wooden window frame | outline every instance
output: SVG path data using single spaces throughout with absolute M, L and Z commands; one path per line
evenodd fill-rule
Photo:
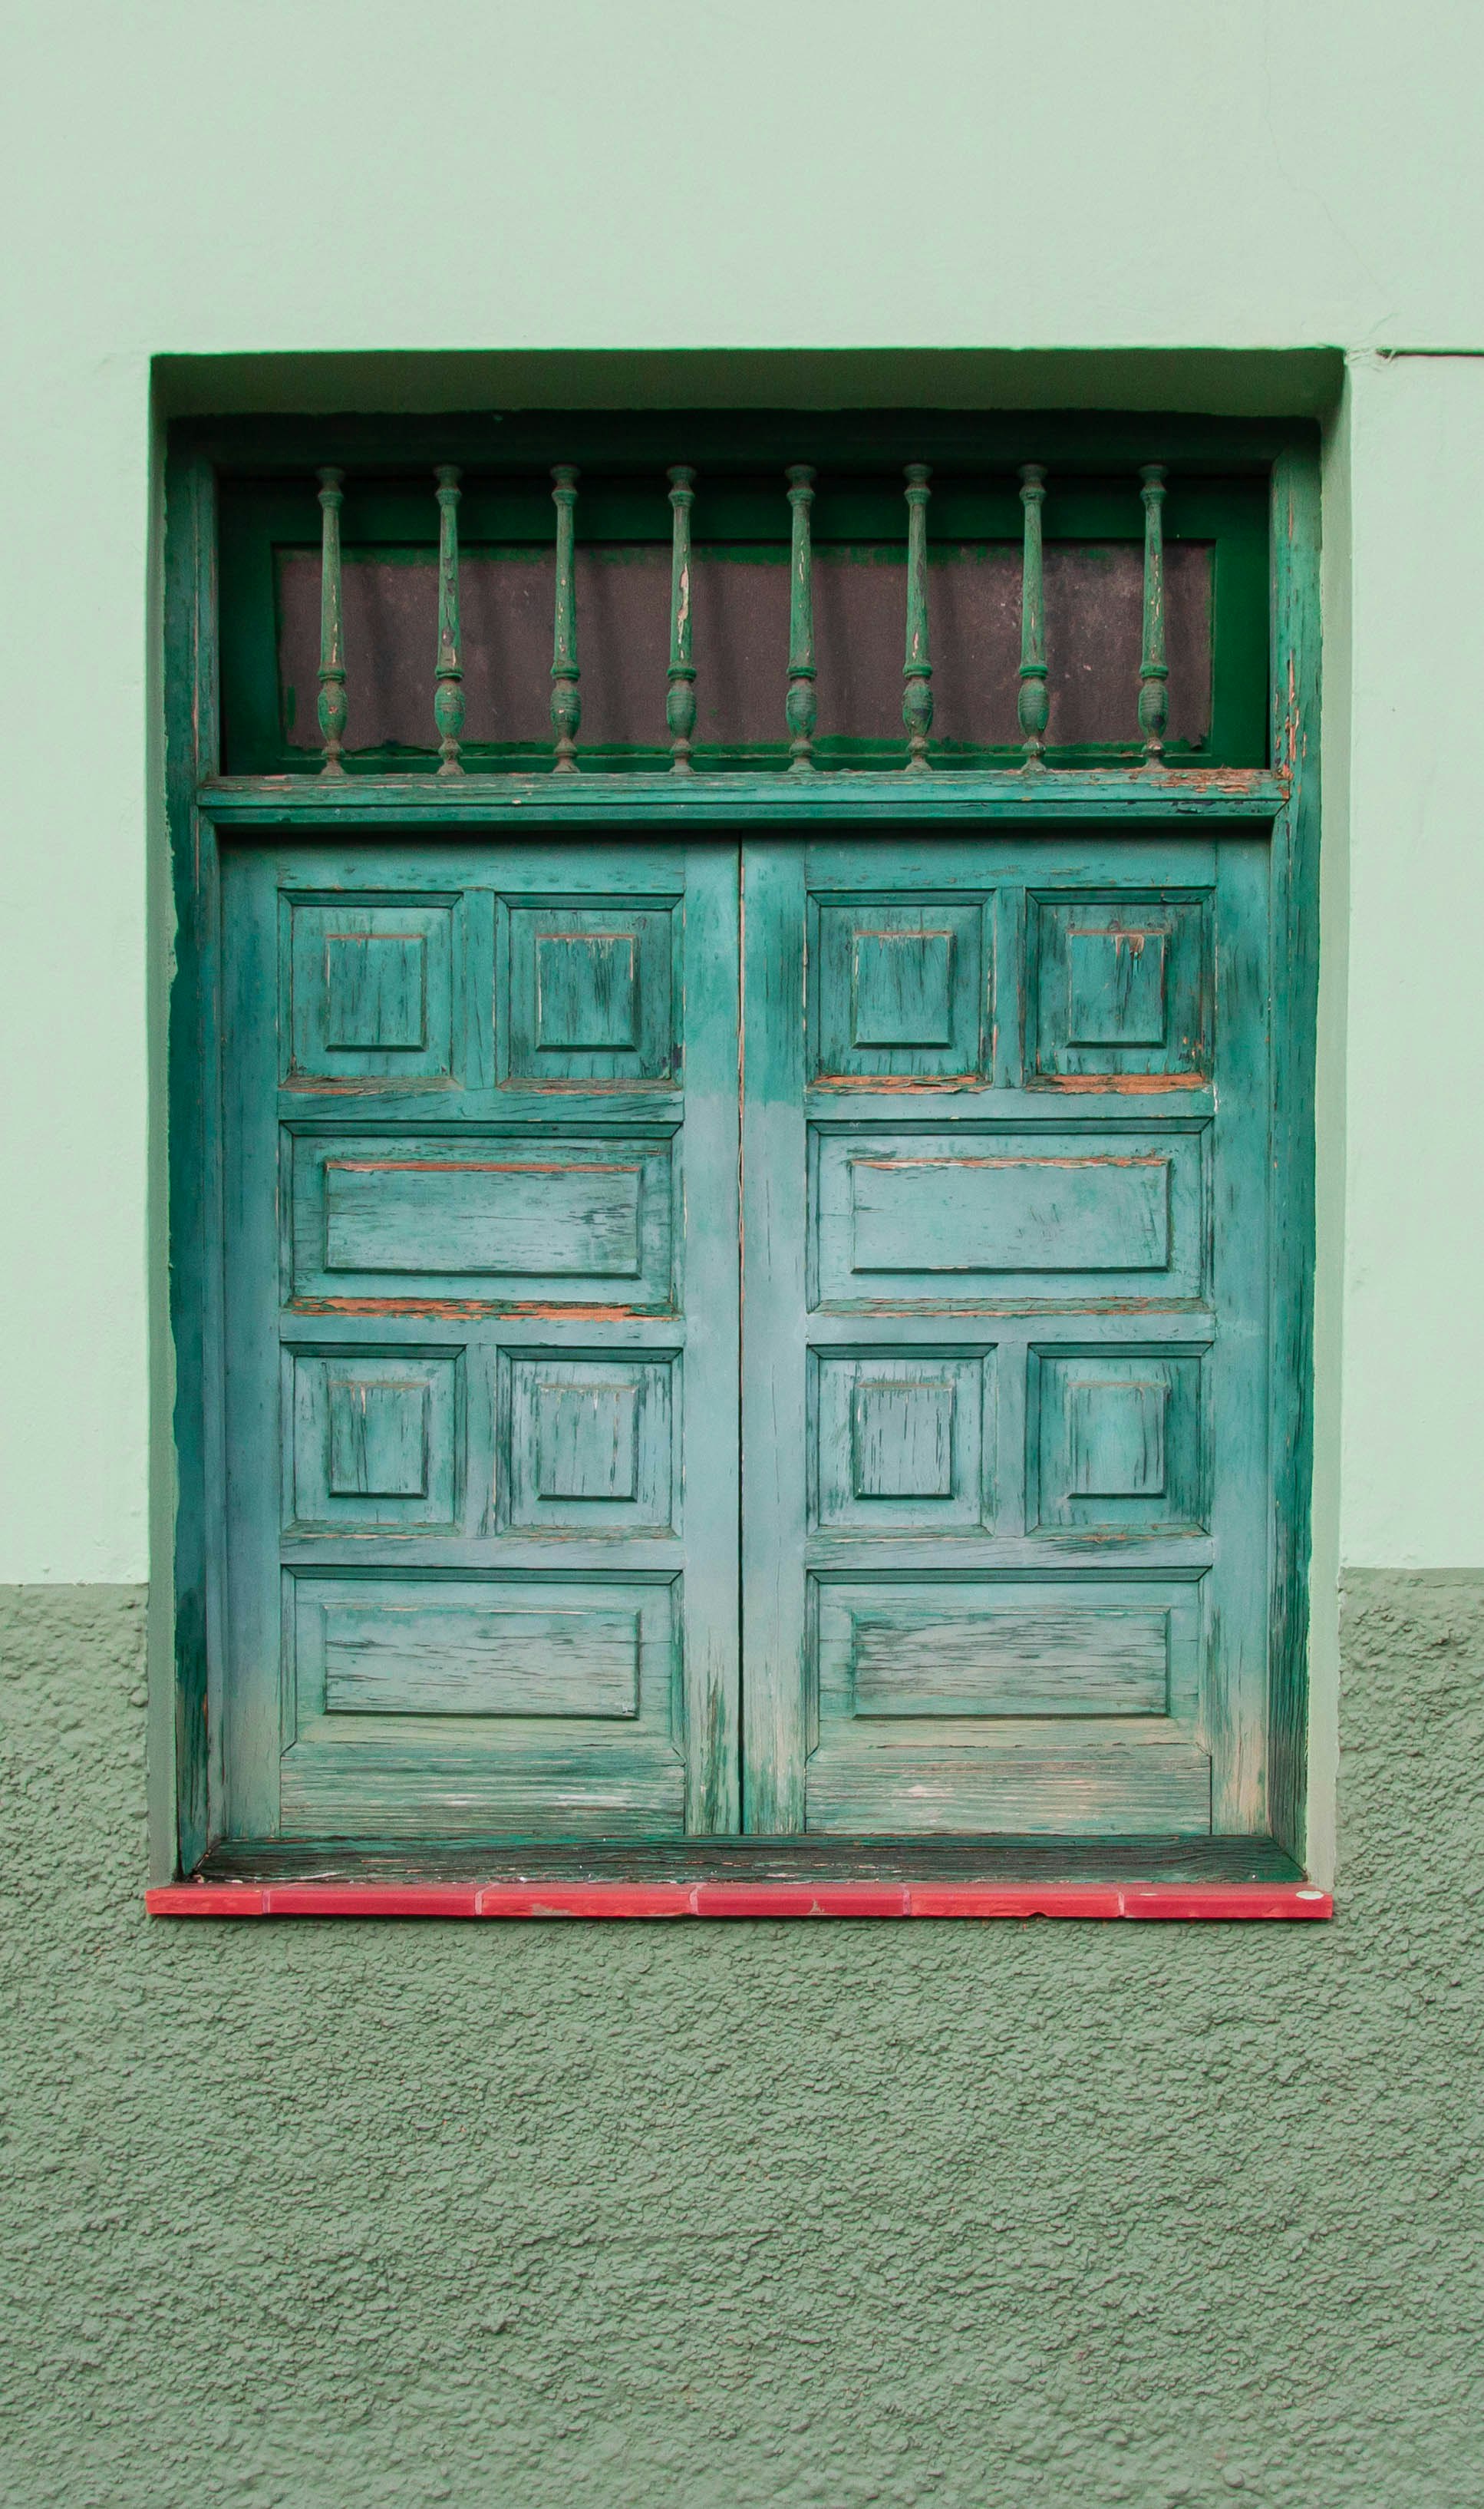
M 967 445 L 986 466 L 1035 452 L 1106 470 L 1153 460 L 1265 474 L 1270 481 L 1271 766 L 1260 768 L 953 768 L 932 776 L 850 769 L 801 779 L 739 770 L 682 781 L 664 773 L 471 774 L 451 794 L 425 774 L 223 776 L 218 752 L 217 479 L 255 467 L 304 475 L 319 464 L 444 459 L 452 432 L 501 453 L 492 420 L 193 421 L 171 429 L 166 470 L 166 786 L 175 924 L 167 1074 L 170 1302 L 177 1480 L 170 1644 L 175 1879 L 149 1893 L 158 1914 L 696 1915 L 1326 1916 L 1331 1902 L 1305 1881 L 1313 1343 L 1314 1107 L 1318 920 L 1319 480 L 1317 431 L 1312 424 L 906 414 L 807 423 L 811 444 L 882 445 L 940 460 Z M 259 829 L 369 836 L 461 827 L 487 834 L 753 831 L 868 833 L 889 822 L 937 831 L 1098 825 L 1133 833 L 1197 820 L 1209 829 L 1270 827 L 1274 969 L 1272 1318 L 1269 1775 L 1271 1837 L 1161 1842 L 921 1840 L 873 1853 L 802 1838 L 492 1852 L 452 1847 L 433 1856 L 376 1847 L 313 1863 L 295 1843 L 236 1853 L 213 1837 L 222 1722 L 211 1698 L 222 1622 L 221 1220 L 210 1180 L 217 1173 L 219 836 Z M 565 453 L 575 424 L 601 437 L 603 422 L 550 419 L 540 429 Z M 678 441 L 674 421 L 645 423 L 657 443 Z

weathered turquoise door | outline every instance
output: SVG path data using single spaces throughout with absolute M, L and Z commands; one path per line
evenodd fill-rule
M 226 857 L 228 1715 L 232 1831 L 239 1836 L 663 1836 L 737 1828 L 737 881 L 734 850 L 701 846 L 491 847 L 438 845 L 230 851 Z
M 225 856 L 227 1724 L 232 1833 L 251 1837 L 665 1837 L 687 1831 L 1193 1833 L 1262 1828 L 1269 1524 L 1267 860 L 1260 841 L 1092 837 L 799 842 L 242 848 Z
M 1096 839 L 755 845 L 745 855 L 744 1303 L 745 1804 L 750 1827 L 867 1835 L 938 1830 L 1090 1834 L 1252 1831 L 1266 1811 L 1258 1703 L 1267 1679 L 1267 849 L 1247 841 L 1100 842 Z

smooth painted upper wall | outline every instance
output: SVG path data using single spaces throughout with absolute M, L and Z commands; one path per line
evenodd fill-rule
M 437 13 L 397 0 L 315 13 L 280 0 L 81 0 L 67 15 L 13 0 L 0 36 L 0 722 L 5 844 L 0 997 L 7 1145 L 0 1208 L 0 1581 L 138 1579 L 148 1569 L 147 852 L 157 835 L 150 374 L 156 356 L 468 349 L 1339 347 L 1357 357 L 1337 442 L 1348 496 L 1330 500 L 1333 722 L 1354 721 L 1330 775 L 1324 1172 L 1332 1381 L 1321 1389 L 1320 1468 L 1342 1555 L 1367 1565 L 1484 1561 L 1473 1063 L 1478 840 L 1467 758 L 1484 675 L 1476 587 L 1484 578 L 1484 374 L 1465 361 L 1378 363 L 1377 347 L 1484 349 L 1484 204 L 1475 165 L 1484 11 L 1324 0 L 1197 0 L 1161 16 L 1124 0 L 1070 0 L 1035 13 L 1000 0 L 931 0 L 907 15 L 879 0 L 697 0 L 687 12 L 615 0 Z

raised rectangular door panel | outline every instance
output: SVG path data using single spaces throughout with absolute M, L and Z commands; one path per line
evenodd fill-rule
M 402 1716 L 636 1718 L 641 1706 L 642 1612 L 635 1592 L 540 1581 L 357 1580 L 352 1587 L 296 1582 L 296 1748 L 307 1748 L 317 1720 L 354 1714 Z M 669 1708 L 668 1634 L 660 1644 L 661 1710 Z
M 818 1303 L 847 1309 L 1015 1300 L 1106 1302 L 1158 1292 L 1171 1299 L 1194 1299 L 1202 1289 L 1203 1138 L 1199 1132 L 983 1131 L 966 1119 L 950 1133 L 818 1128 L 811 1141 Z
M 293 1577 L 288 1639 L 292 1714 L 281 1761 L 281 1826 L 285 1835 L 362 1836 L 450 1823 L 450 1794 L 498 1828 L 505 1801 L 518 1824 L 543 1797 L 542 1826 L 581 1834 L 595 1823 L 616 1835 L 681 1834 L 686 1822 L 679 1676 L 679 1581 L 636 1583 L 538 1576 L 329 1576 L 320 1572 Z
M 243 847 L 226 860 L 227 1449 L 231 1608 L 227 1700 L 230 1834 L 240 1838 L 659 1838 L 737 1828 L 737 889 L 735 853 L 702 847 L 470 843 L 368 849 Z
M 745 880 L 744 1373 L 745 1789 L 752 1828 L 827 1833 L 1244 1831 L 1263 1827 L 1267 1608 L 1268 946 L 1265 847 L 1247 839 L 1019 843 L 1010 838 L 747 848 Z
M 1006 1577 L 999 1580 L 881 1579 L 877 1584 L 822 1578 L 817 1598 L 820 1710 L 851 1718 L 1002 1718 L 1164 1716 L 1193 1709 L 1199 1646 L 1199 1598 L 1188 1589 L 1139 1580 L 1115 1585 L 1105 1580 L 1051 1581 Z
M 673 1135 L 624 1140 L 479 1133 L 470 1128 L 434 1135 L 384 1137 L 298 1131 L 285 1143 L 296 1303 L 463 1298 L 514 1306 L 608 1304 L 651 1312 L 670 1309 L 675 1287 Z

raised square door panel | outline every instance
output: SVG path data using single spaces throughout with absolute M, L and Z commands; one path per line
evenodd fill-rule
M 818 1351 L 813 1358 L 811 1520 L 821 1527 L 871 1535 L 895 1530 L 932 1534 L 983 1528 L 992 1517 L 993 1352 L 858 1350 Z
M 670 1138 L 575 1140 L 568 1136 L 479 1136 L 469 1129 L 458 1135 L 414 1138 L 299 1134 L 292 1142 L 293 1292 L 300 1301 L 473 1298 L 492 1303 L 570 1305 L 596 1303 L 650 1310 L 670 1304 L 673 1272 L 672 1150 Z
M 288 1437 L 283 1475 L 288 1530 L 296 1532 L 453 1530 L 460 1511 L 464 1424 L 463 1353 L 455 1351 L 289 1348 L 284 1355 L 283 1415 Z
M 1211 1077 L 1211 912 L 1206 899 L 1128 893 L 1087 896 L 1031 896 L 1026 909 L 1026 1075 L 1033 1084 L 1103 1090 L 1201 1087 Z
M 674 1448 L 679 1359 L 675 1353 L 626 1357 L 598 1354 L 521 1353 L 503 1358 L 502 1454 L 503 1522 L 518 1530 L 630 1534 L 672 1531 L 678 1515 L 678 1478 Z
M 283 938 L 280 958 L 280 1079 L 289 1088 L 365 1095 L 457 1085 L 464 982 L 464 899 L 381 898 L 349 891 L 335 898 L 282 898 Z
M 823 1306 L 966 1304 L 981 1300 L 1190 1300 L 1202 1292 L 1202 1140 L 1199 1133 L 989 1132 L 964 1127 L 951 1132 L 860 1133 L 819 1127 L 814 1143 L 818 1301 Z
M 818 1080 L 963 1081 L 987 1069 L 992 943 L 991 900 L 948 894 L 939 898 L 820 898 L 812 901 L 809 1000 L 811 1076 Z
M 596 1087 L 673 1086 L 680 1072 L 678 960 L 682 938 L 679 903 L 641 904 L 617 898 L 588 903 L 501 903 L 498 947 L 503 962 L 503 982 L 497 985 L 497 1032 L 502 1081 L 516 1086 L 589 1091 Z
M 1099 1344 L 1079 1349 L 1046 1348 L 1029 1353 L 1027 1483 L 1030 1521 L 1048 1529 L 1106 1528 L 1110 1531 L 1205 1531 L 1207 1521 L 1202 1350 L 1133 1349 Z

